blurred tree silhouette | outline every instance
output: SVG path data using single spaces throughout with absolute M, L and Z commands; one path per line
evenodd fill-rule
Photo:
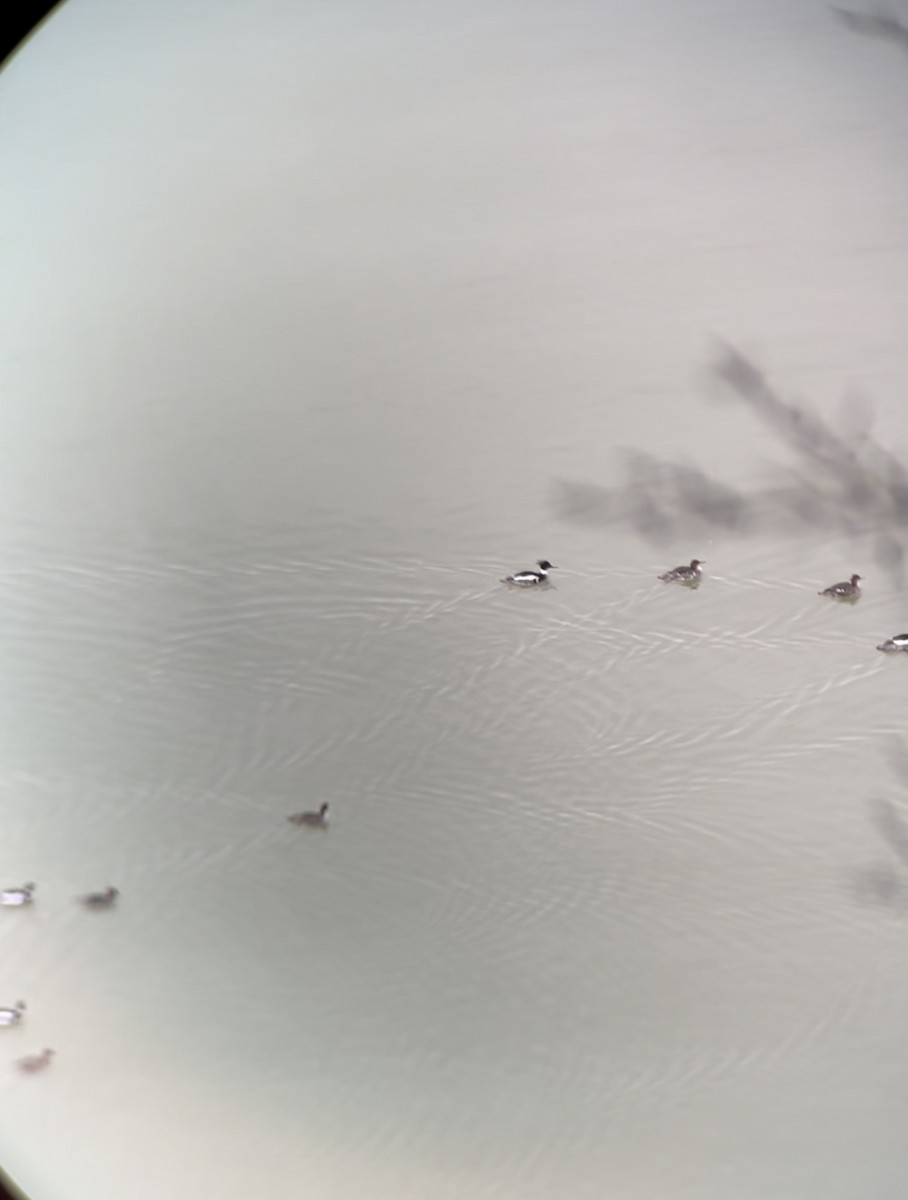
M 775 467 L 776 477 L 767 486 L 746 492 L 715 480 L 699 468 L 660 460 L 636 451 L 627 454 L 624 482 L 615 488 L 564 481 L 557 482 L 556 508 L 560 518 L 585 525 L 625 524 L 653 542 L 666 543 L 681 535 L 692 543 L 717 531 L 745 535 L 760 532 L 869 537 L 871 554 L 877 565 L 901 582 L 905 556 L 904 539 L 908 517 L 908 470 L 872 437 L 873 405 L 857 397 L 846 398 L 837 427 L 816 414 L 783 399 L 754 364 L 735 348 L 725 345 L 711 368 L 729 396 L 742 403 L 797 457 L 795 468 Z
M 880 12 L 872 14 L 834 7 L 832 11 L 847 28 L 856 33 L 880 38 L 891 41 L 908 51 L 908 25 L 893 16 Z
M 763 488 L 746 492 L 718 481 L 697 467 L 660 460 L 636 450 L 626 453 L 625 482 L 614 488 L 575 482 L 557 481 L 556 510 L 562 519 L 588 525 L 627 525 L 649 540 L 663 545 L 682 536 L 690 542 L 719 531 L 745 535 L 759 532 L 867 537 L 872 560 L 899 583 L 904 583 L 905 541 L 908 531 L 908 471 L 892 453 L 882 447 L 872 435 L 873 405 L 857 397 L 846 398 L 837 427 L 807 409 L 785 401 L 751 360 L 732 346 L 724 345 L 712 367 L 715 377 L 725 386 L 726 394 L 742 402 L 797 458 L 795 468 L 775 467 L 775 479 Z M 883 12 L 872 14 L 833 6 L 832 13 L 853 33 L 889 40 L 908 51 L 908 22 Z
M 896 910 L 901 913 L 908 911 L 908 820 L 904 806 L 889 799 L 877 797 L 869 802 L 869 818 L 889 852 L 886 860 L 864 868 L 858 875 L 858 890 L 862 898 Z M 890 764 L 903 787 L 908 787 L 908 749 L 902 739 L 896 737 L 891 740 L 889 756 Z

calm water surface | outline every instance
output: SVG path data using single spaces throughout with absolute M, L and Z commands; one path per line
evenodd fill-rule
M 906 1173 L 908 938 L 899 861 L 870 819 L 872 797 L 906 798 L 886 756 L 904 725 L 907 663 L 876 654 L 875 642 L 908 626 L 904 595 L 874 568 L 862 540 L 714 537 L 653 547 L 631 533 L 559 520 L 555 481 L 616 482 L 624 447 L 684 458 L 732 482 L 755 481 L 782 452 L 737 409 L 719 407 L 703 367 L 719 335 L 755 354 L 786 393 L 831 412 L 849 388 L 874 397 L 880 438 L 904 450 L 908 67 L 890 45 L 851 35 L 814 4 L 659 0 L 608 3 L 143 5 L 72 0 L 0 79 L 4 169 L 0 517 L 0 884 L 39 882 L 33 910 L 0 910 L 0 1005 L 26 998 L 27 1020 L 0 1033 L 1 1160 L 37 1200 L 171 1196 L 448 1200 L 902 1200 Z M 511 593 L 496 581 L 543 555 L 558 564 L 553 588 Z M 655 574 L 696 554 L 709 565 L 697 592 L 658 585 Z M 855 569 L 868 578 L 855 608 L 820 602 L 815 591 Z M 22 1079 L 5 1062 L 47 1044 L 59 1053 L 48 1074 Z M 118 912 L 86 914 L 72 897 L 112 882 L 123 891 Z M 291 828 L 285 815 L 329 801 L 327 833 Z

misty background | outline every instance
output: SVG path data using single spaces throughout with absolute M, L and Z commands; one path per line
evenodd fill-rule
M 0 75 L 2 292 L 0 736 L 0 883 L 38 882 L 35 910 L 1 912 L 0 1005 L 27 999 L 27 1021 L 2 1033 L 0 1161 L 33 1197 L 199 1195 L 344 1198 L 715 1200 L 893 1200 L 904 1192 L 906 828 L 903 657 L 876 653 L 879 641 L 908 628 L 905 600 L 908 77 L 904 11 L 773 0 L 656 0 L 181 4 L 69 0 Z M 551 589 L 509 593 L 497 580 L 546 556 L 557 565 Z M 695 556 L 707 563 L 697 592 L 658 584 L 657 573 Z M 24 1080 L 3 1063 L 46 1044 L 58 1052 L 47 1074 Z M 84 914 L 72 897 L 112 883 L 122 890 L 117 912 Z M 816 591 L 857 571 L 866 583 L 856 606 L 827 603 Z M 329 802 L 326 834 L 293 829 L 285 815 Z

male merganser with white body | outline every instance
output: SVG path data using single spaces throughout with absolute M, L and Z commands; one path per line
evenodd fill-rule
M 525 587 L 532 587 L 542 585 L 548 581 L 548 572 L 556 568 L 548 560 L 537 560 L 538 571 L 530 570 L 518 572 L 501 580 L 505 584 L 512 586 Z
M 33 904 L 33 895 L 36 885 L 33 883 L 27 883 L 19 887 L 11 888 L 0 891 L 0 905 L 9 906 L 21 906 Z
M 902 633 L 886 640 L 877 646 L 878 651 L 891 652 L 908 651 L 908 633 Z
M 19 1023 L 26 1009 L 26 1005 L 24 1001 L 19 1000 L 13 1007 L 8 1007 L 0 1008 L 0 1026 L 11 1026 Z

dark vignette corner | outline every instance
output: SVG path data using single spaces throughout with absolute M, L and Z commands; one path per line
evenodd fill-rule
M 0 67 L 5 66 L 14 54 L 53 10 L 62 6 L 62 0 L 13 0 L 0 19 Z

